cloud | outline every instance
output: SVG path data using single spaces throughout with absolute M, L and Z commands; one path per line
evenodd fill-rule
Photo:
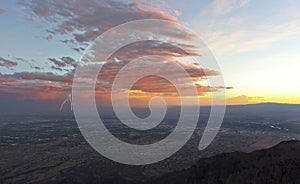
M 0 15 L 4 14 L 5 12 L 5 10 L 1 9 L 0 10 Z
M 181 62 L 175 61 L 163 62 L 159 60 L 155 62 L 161 62 L 160 67 L 151 69 L 152 76 L 147 76 L 139 80 L 139 82 L 135 83 L 132 89 L 135 91 L 135 95 L 140 94 L 141 96 L 150 95 L 176 96 L 177 92 L 172 84 L 168 81 L 158 76 L 164 75 L 167 69 L 168 74 L 173 80 L 177 81 L 177 85 L 185 87 L 185 89 L 190 90 L 189 86 L 194 84 L 186 83 L 190 78 L 195 84 L 193 86 L 197 88 L 199 96 L 202 96 L 209 92 L 218 90 L 225 87 L 219 87 L 205 86 L 197 83 L 200 81 L 204 81 L 208 79 L 207 78 L 220 75 L 220 73 L 210 69 L 202 68 L 198 65 L 190 64 L 185 64 Z M 99 88 L 96 89 L 101 89 L 103 93 L 110 91 L 113 81 L 114 83 L 115 78 L 120 70 L 130 62 L 127 61 L 121 61 L 117 62 L 107 62 L 103 67 L 101 72 L 98 77 Z M 136 65 L 130 67 L 129 71 L 118 76 L 120 78 L 125 81 L 134 81 L 136 76 L 140 71 L 142 74 L 145 69 L 144 65 Z M 182 78 L 182 76 L 174 66 L 174 64 L 178 64 L 189 74 L 189 78 Z M 151 70 L 148 67 L 147 70 Z
M 32 81 L 37 80 L 49 82 L 55 82 L 70 83 L 72 80 L 73 75 L 74 74 L 70 73 L 63 75 L 57 75 L 51 72 L 41 73 L 43 72 L 15 72 L 17 73 L 9 74 L 1 74 L 0 72 L 0 82 L 18 82 L 22 80 L 28 81 Z
M 249 0 L 215 0 L 213 3 L 213 11 L 214 15 L 219 16 L 230 13 L 231 12 L 242 7 L 246 5 L 251 1 Z
M 54 66 L 60 67 L 61 68 L 66 66 L 66 64 L 65 63 L 54 58 L 49 58 L 47 59 L 56 65 Z
M 54 38 L 53 37 L 52 35 L 49 35 L 42 38 L 46 39 L 44 40 L 50 41 Z
M 196 46 L 192 45 L 181 44 L 177 45 L 172 45 L 168 43 L 157 41 L 151 41 L 153 40 L 149 41 L 136 42 L 121 48 L 111 56 L 108 60 L 110 61 L 115 57 L 121 60 L 126 61 L 130 61 L 137 58 L 144 56 L 158 55 L 162 57 L 166 58 L 166 60 L 173 60 L 177 58 L 184 58 L 194 56 L 200 56 L 200 52 L 198 48 Z
M 174 21 L 178 21 L 176 16 L 180 13 L 176 10 L 168 10 L 157 4 L 146 2 L 136 1 L 132 2 L 104 0 L 68 0 L 64 1 L 56 0 L 46 0 L 42 1 L 38 0 L 26 0 L 19 3 L 27 8 L 27 12 L 32 19 L 42 19 L 54 25 L 53 29 L 47 29 L 47 32 L 54 35 L 62 35 L 69 34 L 73 35 L 73 40 L 80 44 L 91 41 L 108 29 L 112 27 L 129 21 L 143 19 L 160 19 Z
M 205 38 L 208 40 L 208 45 L 213 51 L 216 56 L 229 56 L 245 52 L 261 50 L 267 48 L 273 44 L 279 42 L 286 40 L 292 39 L 299 36 L 300 28 L 300 23 L 296 21 L 293 21 L 282 24 L 275 25 L 271 24 L 267 25 L 268 24 L 258 26 L 254 29 L 250 30 L 246 29 L 240 29 L 233 32 L 228 33 L 222 32 L 214 32 Z
M 165 38 L 178 41 L 180 44 L 174 45 L 156 41 L 147 41 L 134 43 L 120 49 L 109 58 L 98 77 L 96 88 L 96 93 L 99 99 L 105 100 L 110 99 L 109 93 L 113 82 L 119 70 L 132 60 L 147 55 L 158 55 L 164 58 L 162 62 L 167 69 L 170 62 L 175 62 L 183 67 L 191 77 L 192 81 L 196 83 L 198 94 L 202 96 L 211 91 L 216 91 L 222 87 L 214 87 L 197 83 L 206 79 L 221 74 L 213 70 L 202 68 L 198 65 L 180 62 L 180 59 L 187 59 L 193 56 L 200 56 L 201 54 L 198 47 L 191 43 L 198 36 L 188 32 L 178 26 L 179 21 L 177 17 L 182 13 L 172 9 L 165 9 L 163 5 L 139 1 L 127 1 L 95 0 L 68 0 L 64 1 L 58 0 L 27 0 L 19 2 L 25 7 L 26 13 L 34 20 L 46 22 L 44 39 L 56 41 L 55 36 L 59 37 L 63 36 L 61 43 L 69 45 L 71 49 L 77 52 L 83 52 L 88 44 L 105 31 L 112 27 L 132 20 L 151 19 L 157 19 L 168 20 L 174 22 L 158 28 L 152 25 L 142 28 L 150 33 L 161 35 Z M 44 99 L 61 98 L 70 93 L 74 70 L 77 65 L 77 61 L 71 57 L 67 56 L 58 58 L 48 57 L 48 61 L 50 64 L 49 72 L 42 72 L 38 70 L 34 72 L 16 72 L 12 74 L 0 74 L 0 82 L 3 84 L 0 88 L 0 92 L 5 93 L 11 93 L 17 96 L 24 96 L 28 95 L 28 98 L 40 98 Z M 169 82 L 157 77 L 149 76 L 144 78 L 138 83 L 135 84 L 132 90 L 136 96 L 151 95 L 157 94 L 165 96 L 176 96 L 177 93 L 173 85 Z M 180 85 L 187 86 L 183 79 L 174 71 L 170 71 L 174 78 L 181 82 Z M 129 73 L 121 77 L 125 80 L 131 80 L 135 73 Z M 153 75 L 163 72 L 158 70 L 154 71 Z M 107 43 L 107 48 L 109 44 L 115 45 L 117 43 Z M 118 58 L 118 62 L 116 62 L 113 58 Z M 90 85 L 87 81 L 85 85 Z M 143 66 L 137 66 L 143 68 Z
M 25 59 L 24 59 L 20 57 L 14 57 L 14 59 L 18 61 L 25 62 Z
M 10 93 L 21 96 L 28 95 L 28 98 L 40 98 L 44 99 L 48 96 L 42 92 L 49 94 L 48 98 L 54 98 L 55 95 L 59 98 L 66 94 L 70 93 L 74 73 L 74 69 L 63 75 L 50 72 L 16 72 L 12 74 L 0 74 L 0 81 L 1 85 L 0 89 L 0 93 Z M 132 90 L 138 91 L 134 95 L 153 95 L 172 96 L 176 96 L 177 92 L 172 84 L 166 80 L 155 76 L 161 75 L 163 71 L 160 69 L 156 69 L 152 72 L 154 76 L 148 76 L 143 78 L 133 86 Z M 111 88 L 116 76 L 122 67 L 129 63 L 125 61 L 112 61 L 105 64 L 99 74 L 96 86 L 96 93 L 101 96 L 109 94 Z M 184 64 L 177 61 L 170 61 L 172 62 L 176 62 L 184 68 L 194 82 L 204 80 L 208 77 L 219 75 L 219 73 L 209 69 L 202 68 L 198 65 L 190 64 Z M 52 58 L 48 59 L 55 64 L 57 70 L 61 70 L 69 64 L 71 66 L 75 66 L 74 60 L 69 57 L 63 57 L 59 60 Z M 172 76 L 172 78 L 178 81 L 180 85 L 187 86 L 191 84 L 185 83 L 186 79 L 180 78 L 182 76 L 171 70 L 170 63 L 163 63 L 164 67 L 162 68 L 168 68 L 169 72 Z M 196 84 L 195 86 L 200 97 L 211 91 L 217 91 L 218 89 L 224 87 L 213 87 Z M 129 72 L 121 76 L 125 80 L 131 81 L 135 77 L 135 73 Z M 135 66 L 139 68 L 131 68 L 133 70 L 142 72 L 144 68 L 141 66 Z M 92 85 L 88 82 L 85 82 L 85 85 Z M 89 72 L 87 72 L 87 76 L 89 79 Z
M 55 65 L 51 66 L 52 69 L 62 71 L 64 70 L 67 71 L 71 69 L 74 69 L 77 65 L 77 61 L 76 63 L 75 59 L 72 58 L 68 56 L 66 57 L 61 57 L 60 59 L 52 58 L 48 58 L 49 61 Z
M 79 48 L 72 48 L 74 51 L 79 52 L 79 53 L 84 51 L 86 49 L 82 47 L 77 47 Z
M 240 105 L 251 104 L 260 103 L 266 101 L 267 101 L 264 97 L 258 96 L 253 96 L 242 95 L 234 97 L 228 99 L 227 102 L 227 104 L 232 105 Z
M 73 45 L 71 49 L 77 52 L 82 53 L 87 45 L 105 31 L 112 27 L 132 20 L 151 19 L 155 19 L 168 20 L 174 22 L 174 24 L 167 24 L 153 30 L 153 25 L 146 26 L 144 29 L 151 33 L 151 31 L 164 36 L 179 40 L 183 42 L 195 39 L 197 35 L 189 33 L 178 26 L 178 20 L 177 16 L 181 13 L 177 10 L 165 8 L 162 4 L 156 4 L 148 2 L 138 1 L 123 1 L 101 0 L 68 0 L 64 1 L 56 0 L 47 0 L 43 1 L 37 0 L 26 0 L 19 3 L 26 8 L 26 13 L 30 16 L 32 20 L 41 20 L 54 27 L 47 26 L 45 30 L 47 34 L 45 38 L 52 38 L 56 35 L 68 35 L 68 39 L 61 40 L 62 43 Z M 127 48 L 123 48 L 116 57 L 126 60 L 133 59 L 148 54 L 165 56 L 167 58 L 193 56 L 199 55 L 199 52 L 195 46 L 185 44 L 179 45 L 189 52 L 187 53 L 177 48 L 166 44 L 157 43 L 153 42 L 151 43 L 139 43 Z M 54 65 L 50 68 L 57 70 L 62 70 L 62 67 L 66 67 L 64 61 L 53 58 L 48 58 Z
M 70 93 L 71 87 L 70 89 L 71 82 L 72 84 L 73 73 L 68 73 L 64 75 L 57 75 L 51 72 L 45 72 L 47 73 L 39 72 L 16 72 L 12 74 L 0 74 L 0 94 L 12 94 L 16 97 L 30 99 L 59 99 L 63 98 L 66 94 Z
M 39 66 L 38 67 L 36 61 L 32 59 L 33 60 L 29 60 L 19 57 L 13 57 L 13 60 L 10 60 L 0 57 L 0 67 L 4 67 L 8 69 L 12 70 L 20 64 L 18 63 L 22 63 L 22 66 L 26 66 L 27 65 L 28 68 L 35 70 L 35 71 L 40 70 L 43 68 Z M 24 65 L 25 63 L 26 65 Z
M 5 59 L 1 57 L 0 58 L 0 67 L 4 67 L 8 69 L 11 69 L 17 66 L 18 65 L 17 62 L 12 61 Z

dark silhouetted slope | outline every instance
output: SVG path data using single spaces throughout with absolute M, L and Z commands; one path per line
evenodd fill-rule
M 163 176 L 149 183 L 168 184 L 170 183 L 175 184 L 196 184 L 200 183 L 211 184 L 263 184 L 267 183 L 278 184 L 296 184 L 300 183 L 300 141 L 289 141 L 287 142 L 283 142 L 269 149 L 260 150 L 250 153 L 244 153 L 236 152 L 217 155 L 213 157 L 200 159 L 196 165 L 186 170 L 180 171 Z

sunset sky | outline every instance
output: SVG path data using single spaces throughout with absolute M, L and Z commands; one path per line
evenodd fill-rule
M 210 49 L 219 63 L 225 83 L 223 87 L 226 91 L 228 105 L 268 102 L 289 103 L 300 103 L 300 10 L 300 1 L 290 0 L 272 0 L 173 0 L 135 1 L 125 0 L 121 1 L 99 0 L 23 0 L 0 1 L 0 23 L 1 27 L 0 38 L 0 100 L 6 104 L 10 103 L 11 106 L 24 102 L 30 104 L 30 101 L 45 101 L 45 105 L 51 101 L 59 103 L 65 99 L 70 92 L 74 70 L 80 57 L 90 43 L 102 33 L 112 27 L 132 20 L 149 19 L 160 19 L 172 21 L 182 24 L 197 32 Z M 157 50 L 154 43 L 131 46 L 140 48 L 139 52 L 145 52 L 150 49 L 152 54 L 163 50 L 166 58 L 173 60 L 186 57 L 183 53 L 166 45 Z M 170 93 L 164 89 L 154 91 L 154 86 L 146 83 L 155 79 L 148 78 L 140 81 L 132 92 L 143 92 L 144 98 L 149 93 Z M 188 70 L 195 80 L 200 80 L 204 77 L 198 66 L 191 64 L 184 64 L 184 68 Z M 207 100 L 209 91 L 204 85 L 198 90 L 200 99 Z M 118 59 L 126 62 L 133 54 L 124 55 L 118 54 Z M 108 92 L 104 90 L 99 98 L 104 100 Z M 107 69 L 105 76 L 110 79 L 111 70 Z M 219 74 L 210 71 L 211 76 Z M 163 94 L 168 98 L 172 99 L 170 95 Z M 193 51 L 193 47 L 186 47 Z M 126 50 L 120 53 L 130 52 Z M 168 90 L 174 90 L 171 86 Z M 166 85 L 163 80 L 161 84 Z

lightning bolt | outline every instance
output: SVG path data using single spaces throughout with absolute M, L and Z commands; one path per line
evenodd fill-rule
M 61 112 L 65 104 L 69 101 L 71 104 L 71 112 L 73 110 L 72 107 L 72 100 L 71 95 L 70 93 L 62 103 L 61 102 L 60 108 L 60 112 Z

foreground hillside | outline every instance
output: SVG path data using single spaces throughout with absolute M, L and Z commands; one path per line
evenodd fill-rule
M 300 141 L 286 141 L 288 142 L 283 142 L 269 149 L 255 151 L 251 153 L 245 153 L 237 152 L 222 154 L 207 158 L 200 159 L 196 165 L 188 169 L 169 174 L 156 179 L 149 183 L 167 184 L 171 183 L 176 184 L 196 184 L 200 183 L 219 184 L 225 183 L 232 184 L 245 184 L 249 183 L 262 184 L 268 183 L 277 184 L 295 184 L 300 183 Z
M 65 161 L 57 162 L 54 157 L 51 157 L 52 163 L 45 166 L 33 167 L 28 171 L 25 167 L 19 172 L 3 168 L 1 173 L 9 173 L 0 177 L 0 183 L 23 183 L 56 184 L 60 183 L 67 184 L 83 184 L 87 183 L 92 184 L 138 184 L 145 183 L 150 184 L 154 183 L 161 184 L 195 184 L 199 183 L 220 184 L 226 183 L 231 184 L 248 184 L 246 183 L 261 184 L 270 183 L 275 184 L 279 183 L 286 184 L 296 184 L 300 183 L 300 141 L 285 141 L 271 148 L 247 153 L 237 152 L 225 153 L 210 157 L 201 159 L 191 168 L 166 174 L 161 173 L 154 177 L 145 177 L 151 174 L 142 167 L 135 167 L 117 164 L 100 159 L 96 154 L 92 154 L 88 151 L 85 152 L 75 151 L 78 158 L 70 160 L 66 156 Z M 89 160 L 79 159 L 84 155 Z M 29 165 L 33 164 L 35 160 L 30 161 Z M 42 159 L 46 159 L 47 155 Z

